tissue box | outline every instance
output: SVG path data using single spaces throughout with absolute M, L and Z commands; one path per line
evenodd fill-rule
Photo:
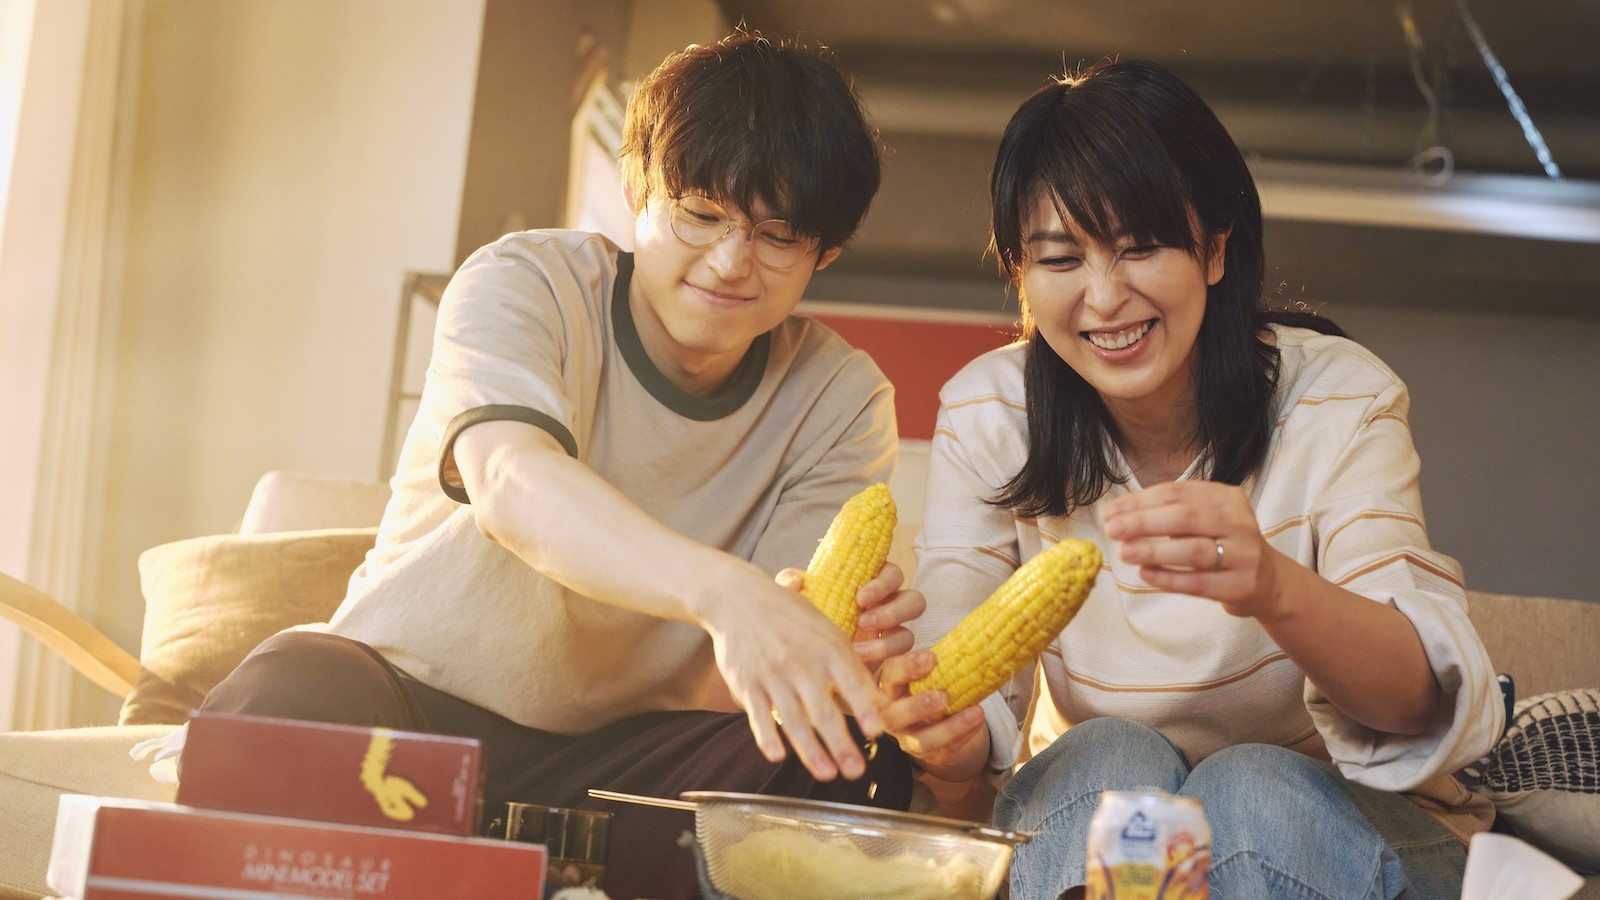
M 482 777 L 480 741 L 468 738 L 234 714 L 196 713 L 187 726 L 176 802 L 191 806 L 343 823 L 467 835 L 479 833 Z
M 56 893 L 81 900 L 213 897 L 381 898 L 388 900 L 477 900 L 484 897 L 536 900 L 543 894 L 546 848 L 535 844 L 206 810 L 174 804 L 69 794 L 61 796 L 46 882 Z

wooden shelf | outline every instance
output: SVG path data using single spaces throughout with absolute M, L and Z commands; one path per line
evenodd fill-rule
M 419 303 L 436 310 L 451 275 L 437 272 L 407 271 L 404 277 L 400 298 L 388 404 L 378 477 L 386 481 L 393 475 L 405 429 L 410 421 L 402 421 L 405 402 L 420 400 L 420 392 L 406 389 L 405 380 L 409 352 L 412 341 L 413 313 Z

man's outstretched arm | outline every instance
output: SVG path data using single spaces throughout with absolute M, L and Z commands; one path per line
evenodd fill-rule
M 498 420 L 471 424 L 454 441 L 454 458 L 481 532 L 540 572 L 586 597 L 653 616 L 697 624 L 711 635 L 719 669 L 735 700 L 747 713 L 758 744 L 769 760 L 780 761 L 786 753 L 778 732 L 780 725 L 804 766 L 821 781 L 865 772 L 861 750 L 851 738 L 835 695 L 869 738 L 882 733 L 876 686 L 846 637 L 799 593 L 783 588 L 754 564 L 685 537 L 653 518 L 582 462 L 572 458 L 548 432 L 520 421 Z

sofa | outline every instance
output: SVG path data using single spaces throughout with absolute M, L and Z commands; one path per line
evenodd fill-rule
M 288 625 L 325 619 L 343 595 L 348 577 L 373 542 L 389 489 L 384 485 L 271 471 L 258 482 L 235 532 L 174 542 L 147 550 L 138 560 L 146 610 L 139 657 L 134 657 L 50 597 L 0 573 L 0 612 L 96 683 L 124 700 L 118 725 L 0 734 L 0 898 L 49 897 L 45 873 L 58 796 L 70 792 L 170 801 L 175 788 L 152 777 L 149 761 L 131 757 L 134 745 L 172 733 L 210 688 L 261 639 Z M 1528 699 L 1600 687 L 1600 603 L 1472 592 L 1470 613 L 1498 668 L 1514 676 L 1517 696 Z M 910 572 L 916 522 L 901 522 L 891 558 Z M 1558 844 L 1600 841 L 1600 830 L 1571 833 L 1556 832 Z M 1571 802 L 1600 804 L 1600 795 L 1591 790 L 1558 797 L 1570 810 Z M 1600 900 L 1600 877 L 1590 876 L 1576 897 Z M 1537 846 L 1547 833 L 1531 826 L 1523 837 Z M 1582 806 L 1578 815 L 1600 814 L 1600 806 Z M 1529 797 L 1506 797 L 1506 811 Z

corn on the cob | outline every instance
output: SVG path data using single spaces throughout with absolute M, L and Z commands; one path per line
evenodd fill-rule
M 863 490 L 844 504 L 826 532 L 806 570 L 802 593 L 848 635 L 854 635 L 859 612 L 855 595 L 863 585 L 877 575 L 887 559 L 896 523 L 896 507 L 886 484 L 878 483 Z
M 976 703 L 999 688 L 1021 668 L 1032 663 L 1070 621 L 1089 594 L 1101 565 L 1101 553 L 1093 543 L 1069 538 L 1044 551 L 1016 570 L 992 595 L 931 647 L 937 661 L 932 672 L 910 684 L 912 694 L 938 688 L 948 693 L 947 713 L 952 714 Z

